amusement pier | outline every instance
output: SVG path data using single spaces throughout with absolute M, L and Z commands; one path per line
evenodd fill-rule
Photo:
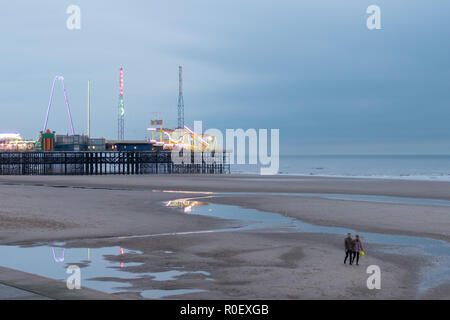
M 117 139 L 97 138 L 90 136 L 91 126 L 90 81 L 88 81 L 87 118 L 87 133 L 77 133 L 74 128 L 69 101 L 63 76 L 55 76 L 53 80 L 43 128 L 37 140 L 29 139 L 23 139 L 19 133 L 0 133 L 0 175 L 93 175 L 116 174 L 159 174 L 184 173 L 207 174 L 222 174 L 230 172 L 228 153 L 224 150 L 218 148 L 216 137 L 212 135 L 201 134 L 193 132 L 184 122 L 184 109 L 182 67 L 179 66 L 178 124 L 177 128 L 165 128 L 163 119 L 157 117 L 150 120 L 150 127 L 146 129 L 151 133 L 151 138 L 144 140 L 125 140 L 124 70 L 120 67 L 119 74 L 119 99 L 117 111 Z M 70 134 L 62 135 L 50 130 L 47 126 L 51 110 L 54 91 L 59 82 L 63 90 L 70 130 Z

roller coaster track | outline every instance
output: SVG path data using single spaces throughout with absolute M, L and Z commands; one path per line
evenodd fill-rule
M 55 85 L 56 81 L 61 81 L 65 100 L 65 102 L 70 123 L 72 136 L 73 134 L 74 136 L 74 130 L 70 107 L 68 100 L 65 86 L 64 81 L 64 77 L 60 76 L 55 76 L 52 84 L 49 102 L 48 105 L 45 121 L 43 129 L 43 132 L 45 132 L 47 128 L 48 120 L 49 115 L 53 97 Z

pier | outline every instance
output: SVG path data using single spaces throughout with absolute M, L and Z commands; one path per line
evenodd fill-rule
M 66 152 L 54 151 L 52 152 L 0 152 L 0 175 L 128 175 L 151 174 L 223 174 L 230 173 L 229 154 L 223 152 L 213 158 L 217 161 L 212 161 L 213 155 L 209 152 L 191 152 L 191 163 L 174 163 L 171 151 L 129 151 L 125 152 L 111 151 L 96 151 L 78 152 L 74 151 Z

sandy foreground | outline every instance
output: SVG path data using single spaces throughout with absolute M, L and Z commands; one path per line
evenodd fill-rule
M 450 298 L 450 283 L 443 282 L 440 286 L 424 292 L 418 290 L 421 271 L 428 263 L 424 256 L 416 255 L 407 256 L 384 252 L 379 245 L 366 246 L 367 256 L 359 266 L 344 266 L 343 235 L 291 232 L 282 232 L 277 229 L 213 233 L 198 233 L 124 239 L 116 237 L 218 229 L 237 226 L 238 222 L 182 213 L 179 209 L 164 207 L 164 201 L 202 196 L 194 192 L 214 192 L 209 202 L 238 206 L 276 213 L 316 225 L 344 227 L 356 230 L 364 237 L 364 232 L 410 235 L 450 241 L 450 207 L 441 206 L 337 200 L 280 195 L 276 193 L 338 193 L 450 200 L 450 182 L 443 182 L 295 177 L 268 177 L 237 175 L 212 176 L 178 175 L 153 175 L 149 176 L 55 177 L 0 177 L 0 245 L 20 244 L 29 245 L 37 242 L 71 240 L 69 246 L 84 247 L 120 246 L 129 249 L 142 251 L 141 255 L 125 255 L 122 262 L 141 262 L 140 266 L 127 270 L 132 272 L 163 271 L 172 266 L 182 267 L 186 270 L 200 270 L 208 272 L 214 281 L 207 280 L 203 274 L 186 274 L 173 281 L 155 281 L 151 278 L 125 280 L 133 285 L 129 293 L 115 294 L 124 298 L 140 298 L 139 291 L 146 289 L 200 289 L 206 291 L 170 297 L 192 299 L 393 299 Z M 379 265 L 382 271 L 382 290 L 368 290 L 366 284 L 366 267 L 373 264 Z M 191 191 L 192 193 L 160 192 L 165 191 Z M 220 194 L 226 192 L 240 192 L 241 194 Z

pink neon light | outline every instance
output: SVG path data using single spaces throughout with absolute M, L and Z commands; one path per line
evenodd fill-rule
M 120 95 L 123 95 L 124 87 L 123 73 L 123 69 L 121 67 L 120 72 L 120 90 L 119 88 Z

